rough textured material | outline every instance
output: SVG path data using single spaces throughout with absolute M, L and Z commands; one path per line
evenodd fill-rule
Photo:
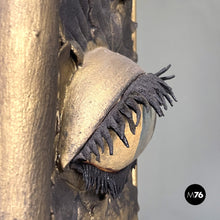
M 58 30 L 57 1 L 53 0 L 42 0 L 38 1 L 32 0 L 1 0 L 0 7 L 0 220 L 16 220 L 46 220 L 50 219 L 51 187 L 50 178 L 52 170 L 54 153 L 53 146 L 54 135 L 57 85 L 57 68 Z
M 128 181 L 119 197 L 114 199 L 109 194 L 97 196 L 94 192 L 87 192 L 84 190 L 85 186 L 82 176 L 73 170 L 56 175 L 53 188 L 53 219 L 64 220 L 104 220 L 123 220 L 136 220 L 137 218 L 138 207 L 137 200 L 137 188 L 132 185 L 131 174 L 128 175 Z
M 63 33 L 64 31 L 63 41 L 69 41 L 71 44 L 74 51 L 79 55 L 79 51 L 85 51 L 93 49 L 96 47 L 103 46 L 115 52 L 117 52 L 135 61 L 137 60 L 136 54 L 133 50 L 133 42 L 131 37 L 132 33 L 136 30 L 136 23 L 131 21 L 132 1 L 128 0 L 112 0 L 114 1 L 106 0 L 70 0 L 68 1 L 62 0 L 60 10 L 61 21 L 63 25 Z
M 82 64 L 85 52 L 93 49 L 97 47 L 103 46 L 120 53 L 136 61 L 136 54 L 133 50 L 133 42 L 131 38 L 131 33 L 135 31 L 135 24 L 131 21 L 132 1 L 129 0 L 125 1 L 113 0 L 115 1 L 73 0 L 68 1 L 62 0 L 60 10 L 62 27 L 61 36 L 61 45 L 71 43 L 71 51 L 69 51 L 71 58 L 77 66 Z M 111 196 L 107 194 L 103 197 L 95 194 L 95 192 L 86 192 L 83 176 L 74 170 L 71 170 L 67 168 L 62 172 L 55 171 L 53 175 L 53 196 L 52 215 L 54 219 L 63 219 L 68 220 L 83 219 L 87 220 L 92 219 L 100 220 L 105 219 L 109 220 L 113 219 L 117 220 L 124 219 L 132 220 L 137 219 L 138 206 L 137 199 L 137 188 L 132 183 L 131 172 L 128 176 L 128 180 L 122 192 L 119 197 L 113 200 Z M 64 60 L 60 65 L 69 65 Z M 71 81 L 71 76 L 68 77 Z

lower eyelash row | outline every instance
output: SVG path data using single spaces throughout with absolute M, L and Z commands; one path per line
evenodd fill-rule
M 80 173 L 82 173 L 86 186 L 86 190 L 88 191 L 95 190 L 96 194 L 104 194 L 108 193 L 114 198 L 116 198 L 122 191 L 127 180 L 129 172 L 131 169 L 135 168 L 136 163 L 136 159 L 134 162 L 129 165 L 125 168 L 117 172 L 105 172 L 89 164 L 85 163 L 70 163 L 70 167 L 71 169 L 75 169 Z

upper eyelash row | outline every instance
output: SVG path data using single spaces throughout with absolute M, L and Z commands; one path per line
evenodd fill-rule
M 138 104 L 142 104 L 146 109 L 148 113 L 150 104 L 159 116 L 164 116 L 161 106 L 163 106 L 166 111 L 167 108 L 166 99 L 172 107 L 172 100 L 177 101 L 172 91 L 171 87 L 168 86 L 165 81 L 170 79 L 175 76 L 167 77 L 158 77 L 166 71 L 162 70 L 155 74 L 148 74 L 140 75 L 127 89 L 119 102 L 113 108 L 107 115 L 103 121 L 96 130 L 83 147 L 79 153 L 73 160 L 75 161 L 79 159 L 84 160 L 91 160 L 91 153 L 95 154 L 97 161 L 100 161 L 100 154 L 98 149 L 98 145 L 100 147 L 103 154 L 104 150 L 104 139 L 108 146 L 110 155 L 114 154 L 113 153 L 113 142 L 109 130 L 113 130 L 119 137 L 122 141 L 126 147 L 130 147 L 124 132 L 125 128 L 125 123 L 127 119 L 131 131 L 134 135 L 137 127 L 140 121 L 141 116 L 141 112 Z M 132 115 L 132 111 L 135 111 L 137 120 L 135 124 Z

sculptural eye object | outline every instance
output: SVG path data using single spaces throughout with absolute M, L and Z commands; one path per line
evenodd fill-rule
M 75 169 L 82 174 L 85 181 L 87 190 L 94 190 L 98 193 L 109 193 L 115 198 L 120 194 L 127 180 L 128 173 L 135 166 L 137 158 L 145 148 L 152 137 L 156 121 L 156 115 L 163 116 L 162 106 L 167 111 L 167 107 L 166 100 L 172 106 L 172 100 L 176 100 L 171 88 L 165 81 L 173 78 L 175 76 L 163 77 L 159 77 L 169 69 L 170 65 L 155 74 L 150 73 L 146 74 L 139 66 L 128 58 L 105 48 L 100 47 L 86 53 L 84 59 L 83 64 L 73 76 L 70 85 L 68 86 L 67 93 L 64 103 L 61 125 L 60 138 L 58 151 L 60 155 L 60 163 L 63 169 Z

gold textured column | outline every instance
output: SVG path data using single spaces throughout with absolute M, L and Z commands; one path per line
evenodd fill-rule
M 50 211 L 51 195 L 50 179 L 54 157 L 53 143 L 54 133 L 57 86 L 57 53 L 58 43 L 57 0 L 1 0 L 0 7 L 0 220 L 6 220 L 10 219 L 17 220 L 45 220 L 50 219 Z

